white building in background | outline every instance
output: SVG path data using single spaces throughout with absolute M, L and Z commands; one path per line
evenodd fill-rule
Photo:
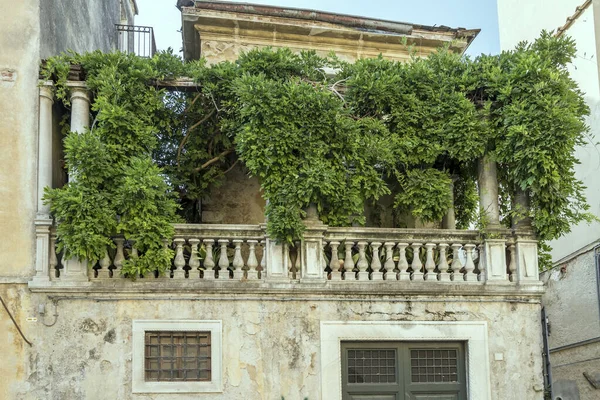
M 583 223 L 572 227 L 571 233 L 551 243 L 554 268 L 542 274 L 542 280 L 546 282 L 547 291 L 543 299 L 551 327 L 549 343 L 553 377 L 553 399 L 572 400 L 600 398 L 600 252 L 600 221 L 592 224 Z M 583 91 L 591 112 L 587 122 L 590 127 L 589 143 L 577 149 L 576 155 L 581 163 L 576 169 L 577 176 L 587 187 L 586 194 L 592 213 L 600 217 L 600 147 L 593 144 L 600 140 L 600 65 L 597 58 L 600 53 L 600 0 L 498 0 L 498 8 L 500 43 L 502 50 L 510 50 L 522 40 L 532 41 L 545 29 L 559 35 L 568 35 L 577 41 L 577 54 L 569 70 Z

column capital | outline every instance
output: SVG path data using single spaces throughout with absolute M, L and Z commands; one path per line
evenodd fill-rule
M 49 100 L 53 103 L 54 101 L 54 92 L 53 90 L 54 86 L 52 82 L 50 81 L 40 81 L 39 89 L 40 95 L 40 96 Z
M 85 82 L 73 81 L 66 83 L 67 87 L 69 87 L 71 95 L 70 99 L 72 101 L 75 99 L 79 99 L 84 100 L 90 103 L 90 97 L 89 90 Z

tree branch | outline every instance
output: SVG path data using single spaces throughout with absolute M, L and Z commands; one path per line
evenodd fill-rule
M 227 174 L 227 173 L 233 169 L 238 162 L 239 161 L 239 157 L 228 169 L 223 172 L 223 175 Z
M 200 93 L 198 93 L 190 104 L 184 111 L 184 113 L 187 113 L 195 103 L 200 97 L 202 95 L 201 91 Z
M 209 160 L 199 167 L 195 168 L 193 172 L 198 172 L 204 169 L 218 161 L 223 157 L 233 152 L 234 150 L 235 149 L 231 148 L 224 151 L 215 157 L 210 160 Z
M 206 121 L 214 114 L 215 110 L 214 108 L 213 110 L 203 118 L 188 129 L 185 136 L 181 142 L 178 149 L 177 156 L 177 165 L 179 168 L 180 162 L 180 158 L 181 152 L 183 148 L 187 142 L 190 135 L 191 131 Z

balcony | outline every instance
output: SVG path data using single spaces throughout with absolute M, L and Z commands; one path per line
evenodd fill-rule
M 136 56 L 152 58 L 156 51 L 156 46 L 153 28 L 146 26 L 140 26 L 115 24 L 117 35 L 118 50 L 123 52 L 135 54 Z
M 291 245 L 278 243 L 267 235 L 265 224 L 176 224 L 174 237 L 165 239 L 164 244 L 174 250 L 171 268 L 163 275 L 124 277 L 121 271 L 124 261 L 137 255 L 135 244 L 120 237 L 113 237 L 114 248 L 107 251 L 105 257 L 97 262 L 66 260 L 56 250 L 56 228 L 41 197 L 44 187 L 52 185 L 52 83 L 41 83 L 40 92 L 38 175 L 38 215 L 36 219 L 36 273 L 29 286 L 32 291 L 65 293 L 70 292 L 122 292 L 140 294 L 150 291 L 169 292 L 204 292 L 255 293 L 360 294 L 381 296 L 388 295 L 498 295 L 511 294 L 539 296 L 543 289 L 538 277 L 537 242 L 530 228 L 504 229 L 498 223 L 498 201 L 495 169 L 486 163 L 478 182 L 483 189 L 480 202 L 493 223 L 486 231 L 423 228 L 409 229 L 358 227 L 332 227 L 321 223 L 312 212 L 304 222 L 306 227 L 303 239 Z M 84 82 L 69 83 L 72 93 L 71 126 L 74 131 L 82 131 L 88 122 L 89 97 Z

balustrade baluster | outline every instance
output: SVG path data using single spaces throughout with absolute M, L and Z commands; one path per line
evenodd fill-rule
M 184 268 L 186 264 L 183 252 L 183 246 L 185 242 L 185 238 L 176 238 L 172 241 L 176 244 L 176 253 L 174 261 L 174 265 L 175 269 L 173 271 L 173 279 L 185 279 L 185 272 Z
M 409 265 L 406 256 L 406 249 L 409 245 L 406 243 L 399 243 L 397 246 L 399 250 L 399 256 L 398 267 L 399 271 L 397 276 L 398 280 L 406 281 L 410 280 L 410 274 L 408 271 Z
M 455 277 L 461 276 L 461 272 L 460 272 L 463 267 L 462 263 L 459 256 L 460 250 L 462 246 L 461 244 L 455 243 L 451 246 L 453 250 L 453 260 L 451 265 L 452 273 L 451 278 L 453 281 Z
M 381 246 L 381 242 L 371 242 L 372 253 L 371 268 L 372 271 L 371 276 L 371 280 L 375 281 L 379 281 L 383 280 L 383 272 L 381 272 L 382 265 L 379 256 L 379 249 Z
M 473 271 L 474 271 L 475 267 L 473 259 L 473 250 L 476 246 L 473 244 L 466 244 L 465 246 L 466 256 L 466 260 L 464 268 L 465 271 L 464 276 L 464 280 L 469 282 L 478 280 L 477 278 Z
M 283 249 L 283 258 L 285 261 L 283 266 L 288 268 L 287 269 L 288 278 L 293 280 L 296 279 L 295 273 L 294 270 L 295 266 L 293 262 L 292 261 L 290 252 L 289 245 L 288 243 L 283 243 L 282 247 Z
M 436 246 L 436 244 L 430 243 L 425 244 L 426 252 L 426 261 L 424 267 L 424 279 L 426 280 L 433 276 L 437 279 L 437 277 L 434 271 L 436 266 L 434 259 L 434 249 Z
M 476 279 L 478 281 L 487 281 L 486 274 L 487 273 L 484 258 L 485 245 L 486 244 L 482 243 L 476 246 L 477 250 L 477 261 L 476 272 L 477 270 Z
M 247 272 L 247 280 L 254 280 L 258 279 L 258 272 L 257 268 L 259 264 L 256 256 L 256 252 L 255 248 L 258 241 L 256 240 L 249 240 L 247 241 L 249 248 L 249 254 L 247 264 L 248 269 Z
M 114 258 L 113 263 L 115 267 L 112 271 L 112 278 L 120 278 L 122 274 L 122 268 L 124 259 L 125 261 L 124 252 L 124 239 L 118 237 L 113 240 L 116 244 L 116 253 Z
M 517 281 L 517 277 L 516 273 L 517 269 L 516 254 L 516 247 L 513 243 L 509 247 L 510 256 L 510 260 L 508 268 L 509 272 L 509 279 L 512 283 Z
M 424 273 L 420 270 L 424 267 L 420 259 L 420 249 L 423 243 L 412 243 L 411 246 L 413 250 L 413 257 L 411 265 L 412 271 L 412 279 L 415 281 L 424 281 Z
M 244 263 L 241 252 L 241 246 L 244 240 L 236 239 L 232 241 L 234 242 L 235 248 L 234 256 L 232 265 L 234 269 L 233 274 L 234 274 L 233 279 L 236 280 L 240 280 L 244 278 L 244 270 L 243 272 Z
M 56 252 L 56 234 L 51 232 L 50 239 L 50 244 L 49 242 L 50 247 L 49 264 L 49 276 L 51 280 L 55 280 L 59 276 L 58 267 L 58 260 Z
M 98 271 L 98 279 L 106 279 L 110 278 L 110 272 L 109 268 L 111 264 L 111 260 L 109 256 L 108 252 L 105 248 L 105 253 L 103 258 L 99 261 L 100 268 Z
M 259 274 L 259 279 L 264 279 L 266 275 L 266 261 L 267 255 L 266 240 L 261 240 L 262 254 L 261 260 L 260 263 L 261 270 Z
M 395 244 L 392 242 L 386 242 L 384 243 L 386 259 L 384 265 L 384 270 L 383 275 L 385 280 L 396 280 L 397 278 L 394 273 L 395 267 L 395 263 L 393 259 L 393 248 Z
M 300 243 L 299 241 L 295 243 L 296 247 L 296 257 L 294 263 L 294 267 L 296 279 L 300 279 L 302 274 L 301 259 L 301 249 L 302 251 L 301 245 L 301 241 Z
M 345 244 L 345 249 L 344 272 L 344 280 L 349 281 L 356 280 L 356 276 L 354 272 L 354 263 L 352 255 L 352 248 L 354 244 L 353 242 L 348 242 L 348 240 Z
M 194 275 L 198 278 L 199 274 L 200 261 L 198 253 L 198 248 L 200 240 L 196 238 L 189 238 L 188 242 L 191 248 L 190 253 L 189 263 L 190 269 L 188 275 L 190 279 Z
M 338 256 L 338 247 L 341 242 L 335 241 L 330 241 L 329 246 L 331 250 L 331 257 L 329 266 L 331 270 L 330 277 L 331 281 L 341 281 L 342 277 L 342 273 Z
M 219 239 L 218 242 L 220 246 L 220 255 L 218 263 L 219 268 L 219 272 L 218 279 L 221 280 L 229 280 L 230 278 L 228 267 L 229 267 L 229 260 L 227 254 L 227 247 L 230 240 L 224 239 Z
M 358 267 L 357 279 L 363 281 L 369 281 L 369 275 L 367 271 L 369 265 L 366 256 L 365 252 L 365 248 L 369 243 L 362 241 L 358 243 L 359 258 L 356 266 Z
M 439 246 L 439 258 L 437 267 L 439 272 L 438 273 L 438 280 L 443 282 L 447 282 L 451 280 L 450 267 L 447 258 L 447 249 L 449 245 L 445 243 L 441 243 L 437 246 Z
M 209 280 L 214 280 L 216 271 L 214 270 L 215 264 L 213 257 L 213 247 L 214 239 L 204 239 L 203 241 L 205 245 L 206 254 L 204 262 L 204 271 L 203 275 L 204 279 Z

